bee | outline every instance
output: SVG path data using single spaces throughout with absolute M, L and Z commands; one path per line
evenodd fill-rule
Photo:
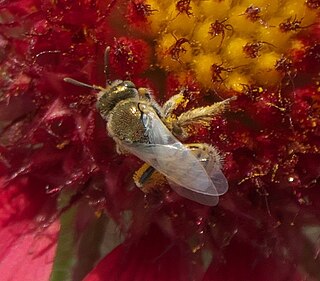
M 99 91 L 96 105 L 101 117 L 105 120 L 108 134 L 115 141 L 118 153 L 131 153 L 149 165 L 149 169 L 141 177 L 135 180 L 136 185 L 142 187 L 145 181 L 155 172 L 161 173 L 167 180 L 174 191 L 184 197 L 204 205 L 213 206 L 218 204 L 219 196 L 224 194 L 228 189 L 228 182 L 221 170 L 221 158 L 217 150 L 209 144 L 183 144 L 178 138 L 183 139 L 189 136 L 188 128 L 193 124 L 201 124 L 208 126 L 213 116 L 224 111 L 229 103 L 230 99 L 209 106 L 196 108 L 183 113 L 179 116 L 175 116 L 173 112 L 183 100 L 183 92 L 173 96 L 161 107 L 154 99 L 150 90 L 146 88 L 137 88 L 132 81 L 116 80 L 112 82 L 108 82 L 105 88 L 98 86 L 86 84 L 71 78 L 64 78 L 64 81 L 79 86 L 84 86 Z M 105 73 L 108 74 L 108 55 L 110 47 L 107 47 L 105 53 Z

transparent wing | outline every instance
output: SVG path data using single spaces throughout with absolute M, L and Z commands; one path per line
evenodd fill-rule
M 208 144 L 203 143 L 201 144 L 187 144 L 185 145 L 193 154 L 203 166 L 211 179 L 216 188 L 219 195 L 222 195 L 226 193 L 228 189 L 228 183 L 226 178 L 221 170 L 221 157 L 219 153 L 216 148 Z
M 221 195 L 225 193 L 228 189 L 228 184 L 227 180 L 221 170 L 220 171 L 219 163 L 217 163 L 215 158 L 210 157 L 210 154 L 206 154 L 196 153 L 199 151 L 193 151 L 196 149 L 192 149 L 193 153 L 197 158 L 197 159 L 204 167 L 207 173 L 211 179 L 216 189 L 218 194 Z M 187 198 L 202 204 L 204 205 L 213 206 L 217 205 L 219 201 L 219 197 L 215 196 L 198 193 L 182 187 L 170 181 L 170 186 L 180 195 Z
M 170 182 L 170 185 L 173 190 L 181 196 L 187 198 L 191 200 L 199 203 L 203 205 L 211 206 L 215 206 L 217 205 L 219 201 L 219 197 L 217 196 L 210 195 L 204 194 L 197 192 L 192 191 L 188 189 L 178 185 L 173 182 Z
M 203 165 L 199 161 L 190 151 L 190 150 L 177 140 L 166 127 L 152 108 L 146 106 L 142 108 L 143 113 L 142 120 L 145 126 L 150 143 L 149 144 L 141 143 L 136 143 L 132 144 L 126 143 L 121 143 L 127 150 L 152 166 L 167 177 L 173 186 L 179 186 L 179 188 L 174 188 L 179 194 L 192 200 L 206 205 L 215 205 L 220 194 L 218 190 L 226 190 L 226 188 L 219 185 L 228 184 L 215 175 L 217 185 L 218 189 Z M 201 201 L 210 201 L 210 204 Z M 203 200 L 203 196 L 209 200 Z
M 124 147 L 128 150 L 163 174 L 169 179 L 175 183 L 196 192 L 198 192 L 209 195 L 219 195 L 213 183 L 204 168 L 194 156 L 186 149 L 172 145 L 142 144 L 134 144 Z

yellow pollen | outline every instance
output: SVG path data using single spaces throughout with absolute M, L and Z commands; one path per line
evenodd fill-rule
M 150 28 L 150 34 L 155 42 L 156 50 L 156 64 L 167 71 L 177 74 L 186 71 L 192 71 L 204 89 L 223 88 L 227 91 L 231 89 L 241 93 L 244 85 L 252 85 L 272 87 L 279 85 L 284 74 L 275 69 L 276 62 L 291 49 L 300 49 L 304 47 L 298 38 L 299 33 L 311 28 L 317 17 L 316 11 L 308 8 L 304 1 L 298 0 L 259 0 L 253 1 L 249 0 L 237 1 L 227 0 L 221 1 L 215 0 L 201 1 L 191 0 L 187 13 L 184 5 L 184 12 L 179 12 L 178 5 L 182 1 L 174 0 L 162 1 L 146 0 L 146 4 L 150 5 L 155 12 L 148 17 Z M 219 73 L 219 81 L 215 81 L 211 67 L 213 63 L 229 70 Z M 297 21 L 301 24 L 292 30 L 280 27 L 289 23 Z M 245 53 L 244 46 L 248 47 Z

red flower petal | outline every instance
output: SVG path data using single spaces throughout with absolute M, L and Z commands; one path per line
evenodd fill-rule
M 302 277 L 297 268 L 294 264 L 285 261 L 273 256 L 267 257 L 263 256 L 257 251 L 248 245 L 236 243 L 232 243 L 232 245 L 227 252 L 225 259 L 225 263 L 217 265 L 218 261 L 213 261 L 203 280 L 204 281 L 248 281 L 270 281 L 268 280 L 277 281 L 301 281 L 306 279 Z
M 130 77 L 134 75 L 140 74 L 148 68 L 150 64 L 150 56 L 151 52 L 150 47 L 146 42 L 140 39 L 133 39 L 125 37 L 122 37 L 115 40 L 110 52 L 110 67 L 115 73 L 119 77 Z
M 162 281 L 174 281 L 199 280 L 198 274 L 202 274 L 197 265 L 194 266 L 189 258 L 188 253 L 185 249 L 182 244 L 171 240 L 167 237 L 157 228 L 152 228 L 147 234 L 143 236 L 137 241 L 132 241 L 128 244 L 122 244 L 115 249 L 101 261 L 91 273 L 87 275 L 84 281 L 131 281 L 135 280 L 144 281 L 153 281 L 157 280 Z
M 40 229 L 31 222 L 27 220 L 24 220 L 6 227 L 0 230 L 0 272 L 1 280 L 11 281 L 20 281 L 18 280 L 29 281 L 48 280 L 51 273 L 55 253 L 57 237 L 59 226 L 58 222 L 53 223 L 48 227 Z
M 26 186 L 31 183 L 27 180 L 25 184 L 21 184 L 13 186 L 1 186 L 0 199 L 1 203 L 0 218 L 0 223 L 1 227 L 0 232 L 0 272 L 1 280 L 9 281 L 13 280 L 17 281 L 22 280 L 26 281 L 31 280 L 48 280 L 51 272 L 54 257 L 59 226 L 58 222 L 52 222 L 45 226 L 34 219 L 34 215 L 38 214 L 38 220 L 43 219 L 38 213 L 40 208 L 43 208 L 44 201 L 38 193 L 34 193 L 33 198 L 27 197 Z M 28 191 L 31 191 L 29 187 Z

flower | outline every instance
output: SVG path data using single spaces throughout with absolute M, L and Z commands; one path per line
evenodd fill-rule
M 149 233 L 144 235 L 129 245 L 122 244 L 115 249 L 100 262 L 97 266 L 84 280 L 89 281 L 100 280 L 104 280 L 107 275 L 108 280 L 131 280 L 134 278 L 138 280 L 187 280 L 198 274 L 199 268 L 197 263 L 193 264 L 189 262 L 192 258 L 191 253 L 187 251 L 183 241 L 172 241 L 162 233 L 159 228 L 152 226 Z M 119 271 L 120 268 L 128 269 L 124 272 Z M 176 265 L 173 268 L 172 264 Z
M 49 213 L 51 208 L 52 203 L 44 197 L 44 192 L 37 183 L 25 178 L 10 185 L 6 185 L 5 190 L 1 190 L 0 234 L 1 241 L 0 248 L 1 263 L 0 268 L 1 275 L 3 280 L 48 280 L 52 269 L 52 264 L 54 260 L 59 227 L 58 221 L 53 221 L 48 225 L 40 224 L 44 217 L 43 216 Z M 29 187 L 33 185 L 33 190 Z
M 319 246 L 319 140 L 320 105 L 319 92 L 319 14 L 317 1 L 286 0 L 281 2 L 259 1 L 205 1 L 187 0 L 158 2 L 151 0 L 116 1 L 88 0 L 76 1 L 23 0 L 1 2 L 0 51 L 1 78 L 0 117 L 1 242 L 0 253 L 2 261 L 0 271 L 6 280 L 34 280 L 63 279 L 88 280 L 267 280 L 319 280 L 318 260 Z M 159 104 L 183 90 L 184 102 L 173 113 L 178 114 L 192 108 L 212 104 L 221 99 L 235 97 L 227 111 L 213 118 L 209 127 L 197 126 L 187 142 L 209 143 L 217 147 L 223 156 L 223 169 L 229 183 L 229 190 L 216 207 L 204 206 L 181 197 L 172 190 L 166 182 L 154 181 L 150 192 L 144 193 L 135 186 L 132 176 L 142 163 L 132 155 L 118 155 L 113 140 L 107 136 L 106 125 L 96 110 L 96 96 L 91 90 L 64 83 L 63 78 L 70 77 L 89 84 L 101 85 L 105 83 L 105 71 L 108 80 L 121 79 L 133 81 L 137 86 L 150 88 Z M 104 69 L 104 50 L 109 45 L 108 69 Z M 110 234 L 116 226 L 121 231 L 119 236 Z

